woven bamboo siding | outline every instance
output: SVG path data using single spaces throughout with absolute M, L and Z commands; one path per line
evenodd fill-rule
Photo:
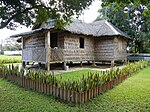
M 46 62 L 46 51 L 44 47 L 45 47 L 45 35 L 42 33 L 38 33 L 35 35 L 26 37 L 25 39 L 24 37 L 23 43 L 24 47 L 23 45 L 24 50 L 23 48 L 22 53 L 23 54 L 22 57 L 22 61 L 31 62 L 31 61 L 40 62 Z
M 125 60 L 127 57 L 126 49 L 127 43 L 125 39 L 118 37 L 97 37 L 97 38 L 90 36 L 77 35 L 60 31 L 56 33 L 58 34 L 57 41 L 58 41 L 57 44 L 58 44 L 56 48 L 50 48 L 51 54 L 50 58 L 50 62 L 70 62 L 70 61 L 74 62 L 89 61 L 94 61 L 92 60 L 99 61 L 110 61 L 115 60 L 113 61 L 121 60 Z M 46 62 L 46 57 L 45 38 L 45 34 L 41 33 L 37 33 L 36 35 L 29 36 L 23 39 L 24 43 L 23 44 L 23 61 L 29 62 L 31 61 L 42 62 Z M 84 48 L 80 48 L 80 37 L 84 38 Z
M 127 51 L 126 53 L 127 41 L 126 40 L 122 38 L 117 38 L 117 36 L 114 40 L 114 54 L 115 60 L 126 60 L 127 58 Z
M 84 48 L 80 48 L 80 44 L 79 41 L 80 37 L 79 35 L 67 34 L 69 35 L 65 35 L 64 40 L 64 60 L 67 61 L 79 62 L 82 61 L 94 60 L 94 40 L 92 38 L 84 36 L 80 36 L 83 38 L 84 38 Z
M 59 61 L 59 62 L 64 60 L 64 56 L 63 49 L 58 49 L 60 48 L 56 49 L 52 49 L 51 47 L 51 57 L 50 61 L 52 62 L 56 62 Z
M 45 37 L 43 33 L 39 33 L 39 34 L 27 37 L 24 39 L 24 48 L 27 49 L 34 48 L 45 47 Z
M 23 47 L 24 49 L 28 49 L 32 48 L 33 45 L 32 44 L 33 40 L 31 36 L 25 38 L 23 39 L 24 43 L 23 41 Z
M 109 61 L 113 60 L 114 56 L 114 39 L 113 38 L 109 38 L 105 37 L 106 38 L 103 38 L 99 39 L 101 38 L 96 38 L 95 41 L 95 60 L 97 61 L 101 61 L 101 60 L 105 61 Z
M 44 48 L 36 48 L 32 50 L 33 54 L 32 55 L 34 61 L 37 62 L 46 62 L 46 54 L 45 56 L 46 52 L 46 49 Z
M 46 58 L 45 53 L 46 55 L 46 49 L 44 48 L 33 48 L 31 49 L 23 49 L 22 52 L 22 60 L 28 62 L 34 61 L 35 62 L 46 62 Z
M 33 60 L 32 57 L 32 49 L 23 49 L 22 52 L 22 61 L 31 62 Z
M 58 43 L 57 41 L 58 45 L 59 46 L 55 49 L 56 48 L 51 48 L 51 57 L 50 62 L 60 62 L 64 61 L 64 52 L 63 47 L 64 49 L 64 33 L 58 32 L 60 33 L 57 33 L 58 38 L 57 36 Z
M 85 49 L 84 60 L 94 60 L 94 41 L 93 37 L 88 37 L 86 38 L 85 39 Z

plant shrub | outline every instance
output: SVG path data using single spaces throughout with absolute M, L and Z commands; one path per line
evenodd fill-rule
M 36 80 L 42 83 L 58 86 L 65 89 L 78 91 L 79 92 L 83 92 L 95 87 L 99 86 L 107 82 L 120 77 L 121 76 L 126 74 L 131 75 L 136 72 L 140 70 L 146 66 L 147 66 L 148 62 L 146 61 L 140 61 L 133 63 L 129 63 L 122 69 L 116 68 L 118 69 L 112 68 L 111 69 L 106 71 L 102 71 L 99 73 L 88 73 L 88 77 L 85 77 L 85 75 L 81 75 L 83 76 L 78 80 L 74 80 L 62 81 L 62 76 L 61 76 L 58 78 L 56 78 L 54 74 L 50 74 L 46 72 L 39 70 L 28 70 L 26 74 L 25 73 L 23 68 L 22 67 L 20 71 L 19 70 L 18 66 L 11 65 L 7 66 L 1 65 L 0 68 L 0 72 L 5 75 L 16 75 L 22 77 L 25 75 L 26 78 L 30 78 L 32 80 Z
M 0 64 L 4 64 L 15 63 L 21 63 L 21 59 L 0 59 Z

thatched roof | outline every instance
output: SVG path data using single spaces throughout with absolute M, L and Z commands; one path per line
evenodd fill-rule
M 77 34 L 90 35 L 95 37 L 108 36 L 118 36 L 116 35 L 122 36 L 128 38 L 130 37 L 127 35 L 112 24 L 106 20 L 95 21 L 95 22 L 90 23 L 86 23 L 79 20 L 73 20 L 73 22 L 69 25 L 65 27 L 65 30 L 75 34 Z M 11 37 L 15 37 L 24 36 L 30 35 L 36 32 L 43 31 L 41 30 L 46 30 L 53 29 L 55 24 L 54 21 L 50 20 L 47 20 L 49 21 L 47 22 L 51 24 L 43 23 L 42 23 L 39 29 L 32 30 L 32 31 L 19 34 L 11 36 Z

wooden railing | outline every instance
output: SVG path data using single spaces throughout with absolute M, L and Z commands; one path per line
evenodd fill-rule
M 34 48 L 30 49 L 23 49 L 22 52 L 22 61 L 29 62 L 33 62 L 31 61 L 38 62 L 46 62 L 46 48 Z M 54 62 L 63 61 L 64 59 L 64 53 L 63 49 L 56 49 L 52 48 L 50 50 L 51 54 L 50 58 L 51 56 L 50 62 Z
M 31 62 L 31 61 L 40 62 L 46 62 L 46 49 L 44 48 L 34 48 L 30 49 L 23 49 L 22 52 L 22 61 Z
M 56 48 L 58 49 L 51 48 L 51 57 L 50 61 L 52 62 L 63 61 L 64 59 L 64 53 L 63 49 L 60 49 Z

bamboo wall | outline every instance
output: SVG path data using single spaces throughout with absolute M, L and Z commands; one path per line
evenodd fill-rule
M 57 36 L 58 44 L 57 42 L 58 46 L 57 48 L 51 48 L 51 57 L 50 62 L 63 62 L 64 60 L 64 33 L 60 32 L 58 32 L 57 34 L 58 38 Z
M 51 52 L 51 57 L 50 62 L 76 62 L 87 61 L 91 61 L 95 60 L 96 61 L 100 61 L 125 60 L 127 57 L 126 49 L 127 43 L 125 39 L 117 37 L 98 37 L 96 38 L 91 36 L 76 35 L 71 33 L 61 32 L 59 30 L 58 35 L 58 47 L 55 49 L 50 48 Z M 31 61 L 35 61 L 46 62 L 46 58 L 45 41 L 45 34 L 43 33 L 38 33 L 35 35 L 24 38 L 23 48 L 23 61 L 27 61 L 25 62 Z M 80 37 L 84 38 L 84 48 L 80 48 L 80 41 L 79 43 Z M 120 51 L 119 47 L 121 41 L 122 45 L 122 49 Z
M 24 43 L 23 46 L 24 44 L 23 48 L 26 49 L 36 48 L 40 48 L 43 47 L 44 49 L 45 45 L 45 37 L 44 33 L 37 33 L 36 35 L 30 36 L 29 36 L 25 38 L 24 38 L 23 42 L 24 40 Z
M 46 62 L 46 58 L 45 53 L 46 55 L 46 49 L 44 48 L 34 48 L 30 49 L 23 49 L 22 52 L 22 61 L 29 62 L 33 62 L 31 61 L 38 62 Z
M 37 33 L 37 34 L 23 38 L 23 44 L 22 57 L 22 61 L 29 62 L 33 62 L 31 61 L 38 62 L 46 62 L 46 56 L 45 41 L 45 34 L 43 33 Z
M 110 61 L 114 59 L 114 38 L 102 37 L 104 38 L 99 37 L 101 38 L 96 38 L 95 41 L 95 52 L 94 50 L 95 54 L 95 60 L 98 61 Z
M 85 61 L 89 61 L 94 60 L 94 42 L 93 38 L 87 37 L 88 36 L 83 36 L 71 34 L 67 34 L 66 36 L 65 34 L 64 41 L 64 60 L 70 62 L 68 61 L 76 62 Z M 80 48 L 80 41 L 79 43 L 80 37 L 84 38 L 84 48 Z
M 124 39 L 120 37 L 121 38 L 116 38 L 118 37 L 114 38 L 114 56 L 115 60 L 126 60 L 127 58 L 127 50 L 126 52 L 127 45 L 127 41 Z M 120 45 L 119 46 L 119 44 L 120 44 Z M 120 49 L 120 47 L 121 47 L 121 48 Z
M 64 54 L 63 49 L 57 48 L 59 49 L 52 49 L 51 47 L 51 57 L 50 62 L 60 62 L 64 61 Z
M 35 35 L 29 36 L 24 38 L 23 43 L 24 46 L 23 47 L 22 60 L 28 62 L 34 61 L 37 62 L 46 62 L 46 55 L 45 40 L 45 34 L 43 33 L 38 33 Z M 57 49 L 51 49 L 51 57 L 50 61 L 53 62 L 59 61 L 63 61 L 63 58 L 64 54 L 63 56 L 64 41 L 64 37 L 63 35 L 65 34 L 61 33 L 58 33 L 58 45 Z
M 127 51 L 126 53 L 127 41 L 125 39 L 118 37 L 104 37 L 100 39 L 98 38 L 95 39 L 95 60 L 98 61 L 110 61 L 114 60 L 115 61 L 122 60 L 126 60 L 127 58 Z

